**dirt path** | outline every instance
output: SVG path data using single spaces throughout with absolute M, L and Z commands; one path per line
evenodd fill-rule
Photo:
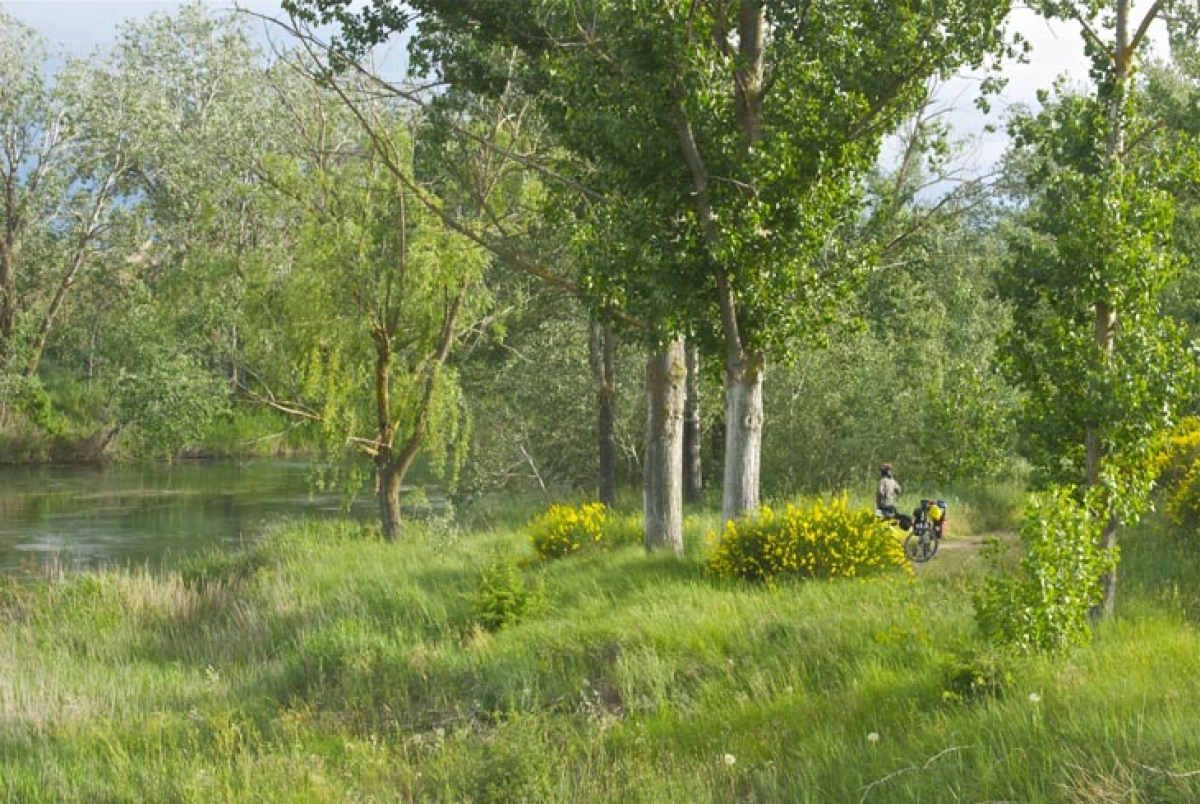
M 974 551 L 982 547 L 990 537 L 978 537 L 975 536 L 964 539 L 943 539 L 939 547 L 939 551 L 957 551 L 961 550 Z

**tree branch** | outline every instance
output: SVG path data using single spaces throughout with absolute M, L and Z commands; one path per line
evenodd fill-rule
M 303 44 L 307 52 L 311 55 L 318 51 L 325 55 L 327 61 L 330 54 L 337 54 L 340 62 L 388 96 L 399 98 L 427 112 L 437 113 L 436 109 L 422 96 L 421 90 L 406 90 L 385 80 L 356 60 L 336 51 L 333 46 L 320 40 L 308 29 L 299 25 L 294 19 L 290 25 L 276 18 L 243 9 L 244 13 L 280 27 L 283 31 Z M 442 116 L 443 121 L 458 135 L 577 192 L 591 202 L 602 203 L 606 201 L 605 196 L 527 156 L 506 148 L 486 139 Z
M 1155 0 L 1155 1 L 1143 18 L 1137 30 L 1131 39 L 1129 45 L 1131 51 L 1136 51 L 1140 44 L 1147 34 L 1149 27 L 1157 17 L 1163 6 L 1163 0 Z

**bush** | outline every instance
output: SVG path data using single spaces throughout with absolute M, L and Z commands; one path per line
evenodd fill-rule
M 536 554 L 543 559 L 560 558 L 577 552 L 586 547 L 606 547 L 610 541 L 606 537 L 607 527 L 610 523 L 610 513 L 606 506 L 600 503 L 587 503 L 576 508 L 566 505 L 553 505 L 529 525 L 530 540 Z
M 532 588 L 526 585 L 517 567 L 501 558 L 497 558 L 481 571 L 472 608 L 475 620 L 487 631 L 496 632 L 507 626 L 514 625 L 540 608 L 544 597 L 544 590 L 540 584 Z
M 1094 513 L 1087 501 L 1080 503 L 1067 488 L 1058 488 L 1029 496 L 1020 530 L 1020 539 L 1024 552 L 1016 566 L 986 580 L 981 591 L 975 597 L 976 620 L 984 637 L 995 644 L 1011 646 L 1025 652 L 1058 652 L 1090 640 L 1089 611 L 1104 598 L 1100 578 L 1115 566 L 1117 553 L 1099 546 L 1106 518 Z M 996 564 L 1003 557 L 993 551 L 992 559 Z
M 943 670 L 942 697 L 946 702 L 965 703 L 1001 696 L 1013 684 L 1013 674 L 1006 654 L 986 650 L 978 653 L 971 653 L 952 660 Z
M 727 523 L 719 538 L 711 534 L 706 569 L 712 576 L 770 582 L 776 578 L 793 577 L 833 578 L 877 575 L 895 569 L 912 570 L 902 550 L 902 534 L 889 522 L 864 509 L 850 510 L 845 495 L 828 501 L 818 500 L 804 506 L 787 505 L 780 513 L 764 505 L 758 511 Z
M 1200 526 L 1200 418 L 1190 417 L 1183 421 L 1169 439 L 1157 462 L 1158 478 L 1166 496 L 1166 511 L 1175 524 Z

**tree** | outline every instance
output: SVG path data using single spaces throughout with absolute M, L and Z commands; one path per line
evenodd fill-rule
M 402 534 L 400 489 L 419 453 L 430 454 L 432 467 L 456 471 L 457 448 L 465 431 L 464 407 L 450 356 L 490 303 L 484 282 L 485 252 L 448 228 L 415 195 L 437 185 L 436 165 L 427 165 L 423 183 L 415 154 L 422 120 L 412 110 L 383 99 L 367 104 L 352 77 L 341 84 L 304 56 L 276 64 L 273 112 L 286 119 L 289 135 L 261 166 L 294 233 L 286 251 L 290 262 L 266 279 L 260 308 L 270 312 L 277 331 L 264 327 L 253 353 L 262 361 L 244 382 L 248 393 L 260 402 L 317 424 L 323 443 L 336 455 L 366 454 L 373 464 L 382 535 L 392 541 Z M 278 349 L 301 362 L 294 372 L 270 353 Z
M 994 361 L 997 339 L 1011 321 L 1008 305 L 997 298 L 992 286 L 1005 254 L 986 207 L 972 210 L 973 197 L 906 198 L 893 210 L 887 194 L 896 187 L 896 177 L 887 173 L 871 181 L 871 213 L 856 236 L 870 242 L 892 243 L 865 281 L 846 320 L 831 332 L 828 344 L 807 349 L 777 367 L 763 403 L 772 437 L 763 450 L 764 490 L 775 497 L 847 488 L 872 489 L 881 461 L 895 462 L 908 489 L 922 489 L 925 497 L 948 485 L 991 481 L 1014 470 L 1014 420 L 1019 394 Z
M 1162 122 L 1153 135 L 1165 141 L 1164 147 L 1188 156 L 1169 188 L 1176 203 L 1173 242 L 1187 258 L 1178 277 L 1164 290 L 1163 312 L 1181 327 L 1190 343 L 1193 357 L 1189 365 L 1200 367 L 1200 83 L 1200 46 L 1194 41 L 1176 41 L 1171 59 L 1148 65 L 1146 70 L 1144 105 L 1149 116 Z M 1191 398 L 1182 414 L 1200 415 L 1200 368 L 1192 380 L 1192 390 L 1184 395 Z
M 680 556 L 684 550 L 680 515 L 683 491 L 683 426 L 687 371 L 684 342 L 677 340 L 653 354 L 647 364 L 646 381 L 648 404 L 646 447 L 646 466 L 660 470 L 647 473 L 644 482 L 645 547 L 649 550 L 669 550 Z
M 279 140 L 272 118 L 260 113 L 266 86 L 266 58 L 250 40 L 241 17 L 213 12 L 193 1 L 171 15 L 157 14 L 124 29 L 116 47 L 100 63 L 81 103 L 94 110 L 95 128 L 111 150 L 121 149 L 131 164 L 126 192 L 147 226 L 139 245 L 143 274 L 170 340 L 183 342 L 198 361 L 237 384 L 240 332 L 248 326 L 242 310 L 245 278 L 277 232 L 276 222 L 265 219 L 264 186 L 255 171 L 268 144 Z
M 589 359 L 596 399 L 597 418 L 596 435 L 598 462 L 597 483 L 598 501 L 612 508 L 616 503 L 617 476 L 615 432 L 617 412 L 616 367 L 616 342 L 612 329 L 592 320 L 589 327 Z
M 0 68 L 3 78 L 0 94 L 0 117 L 3 123 L 3 204 L 3 239 L 0 243 L 0 358 L 7 358 L 12 351 L 21 303 L 17 285 L 22 247 L 30 229 L 36 221 L 44 221 L 45 199 L 38 195 L 41 186 L 52 179 L 56 155 L 62 151 L 64 132 L 60 112 L 51 106 L 42 74 L 42 65 L 46 59 L 44 47 L 31 29 L 4 15 L 0 43 Z
M 285 5 L 317 22 L 338 21 L 348 45 L 379 42 L 421 14 L 414 39 L 420 63 L 453 85 L 493 93 L 520 53 L 515 73 L 561 144 L 576 158 L 575 171 L 603 201 L 593 206 L 593 230 L 605 234 L 606 248 L 589 283 L 600 309 L 616 309 L 647 324 L 647 342 L 660 347 L 687 333 L 718 347 L 724 363 L 726 433 L 723 512 L 730 519 L 758 504 L 763 374 L 768 356 L 823 328 L 858 273 L 854 261 L 838 258 L 835 233 L 857 215 L 859 179 L 876 159 L 880 140 L 920 99 L 926 78 L 981 61 L 997 44 L 1008 2 L 952 2 L 929 7 L 861 2 L 839 4 L 835 11 L 807 2 L 671 2 L 637 5 L 605 1 L 519 4 L 498 0 L 377 3 L 359 13 L 331 0 L 294 0 Z
M 172 15 L 158 14 L 122 27 L 117 44 L 59 77 L 88 171 L 75 185 L 110 188 L 112 210 L 103 230 L 107 250 L 102 290 L 86 297 L 96 304 L 51 346 L 58 364 L 86 362 L 107 433 L 125 432 L 136 454 L 169 458 L 196 444 L 227 411 L 241 361 L 239 339 L 246 326 L 243 308 L 245 278 L 280 229 L 264 220 L 261 183 L 252 170 L 266 143 L 273 141 L 270 117 L 256 113 L 265 91 L 265 61 L 236 17 L 211 13 L 198 3 L 187 4 Z
M 1137 57 L 1153 22 L 1173 4 L 1156 1 L 1138 21 L 1128 0 L 1042 3 L 1043 12 L 1075 20 L 1081 26 L 1097 84 L 1093 96 L 1064 96 L 1040 115 L 1020 117 L 1014 126 L 1018 147 L 1037 154 L 1025 175 L 1036 196 L 1027 218 L 1030 232 L 1017 243 L 1011 277 L 1005 286 L 1015 314 L 1014 336 L 1009 343 L 1009 366 L 1030 397 L 1026 429 L 1035 460 L 1046 479 L 1103 490 L 1087 497 L 1105 508 L 1091 514 L 1104 522 L 1102 548 L 1114 547 L 1118 523 L 1135 518 L 1145 506 L 1150 486 L 1148 456 L 1153 437 L 1171 417 L 1175 383 L 1170 368 L 1180 357 L 1178 339 L 1159 314 L 1161 292 L 1176 273 L 1180 259 L 1170 243 L 1175 203 L 1167 188 L 1180 163 L 1178 152 L 1143 147 L 1154 124 L 1141 114 L 1134 77 Z M 1102 613 L 1112 613 L 1116 569 L 1105 573 Z
M 96 264 L 111 219 L 116 212 L 119 183 L 127 167 L 121 156 L 98 150 L 88 136 L 85 120 L 78 107 L 78 87 L 86 68 L 75 60 L 60 69 L 59 81 L 51 83 L 47 77 L 49 54 L 31 29 L 0 14 L 0 183 L 3 187 L 0 210 L 3 231 L 0 240 L 0 369 L 33 379 L 53 328 L 85 271 Z
M 496 490 L 525 490 L 546 496 L 596 492 L 600 449 L 611 450 L 610 482 L 615 503 L 618 484 L 634 480 L 643 461 L 646 418 L 640 392 L 645 360 L 640 347 L 605 335 L 577 297 L 498 264 L 493 266 L 495 310 L 490 327 L 461 353 L 456 362 L 472 414 L 472 451 L 463 469 L 462 493 L 474 495 Z M 598 397 L 612 401 L 610 406 L 596 404 Z M 611 437 L 603 433 L 611 425 Z

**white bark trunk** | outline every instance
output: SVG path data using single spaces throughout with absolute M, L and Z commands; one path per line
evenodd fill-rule
M 725 408 L 726 426 L 723 501 L 722 509 L 724 520 L 728 521 L 758 508 L 763 420 L 763 373 L 761 356 L 741 356 L 727 364 L 725 379 Z
M 648 402 L 648 420 L 644 475 L 645 546 L 648 552 L 670 550 L 681 556 L 683 552 L 683 514 L 682 491 L 683 469 L 683 420 L 687 371 L 683 343 L 677 340 L 649 357 L 647 365 L 646 383 Z

